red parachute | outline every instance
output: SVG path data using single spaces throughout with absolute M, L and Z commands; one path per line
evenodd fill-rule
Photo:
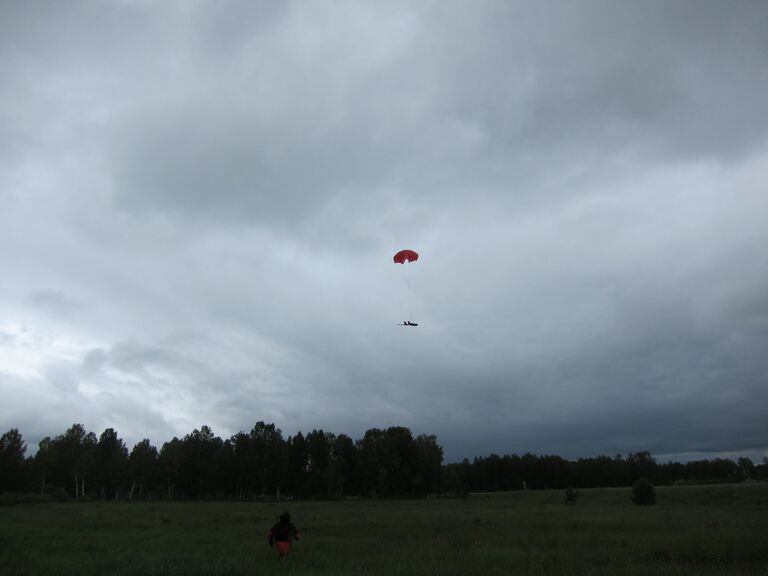
M 419 257 L 418 253 L 412 250 L 405 249 L 407 250 L 402 250 L 396 253 L 393 258 L 394 263 L 404 264 L 406 262 L 412 262 L 417 261 Z

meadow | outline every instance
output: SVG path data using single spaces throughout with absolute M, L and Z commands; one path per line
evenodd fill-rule
M 464 499 L 437 498 L 411 501 L 351 500 L 328 502 L 240 503 L 107 502 L 24 504 L 0 507 L 0 572 L 3 576 L 112 575 L 351 575 L 619 575 L 768 575 L 768 484 L 750 485 L 657 488 L 656 506 L 634 506 L 630 501 L 630 489 L 582 490 L 576 504 L 566 504 L 563 491 L 522 492 L 470 496 Z M 304 536 L 286 560 L 279 560 L 267 543 L 266 532 L 282 510 L 288 510 Z

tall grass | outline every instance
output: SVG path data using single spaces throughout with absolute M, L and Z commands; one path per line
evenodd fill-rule
M 577 504 L 566 505 L 564 492 L 525 492 L 471 497 L 459 500 L 304 502 L 282 503 L 70 503 L 21 505 L 0 507 L 0 574 L 5 575 L 265 575 L 276 574 L 317 575 L 513 575 L 517 574 L 564 575 L 768 575 L 768 485 L 701 487 L 681 487 L 657 489 L 657 506 L 641 507 L 632 505 L 629 490 L 583 490 Z M 288 509 L 304 536 L 286 560 L 279 560 L 267 543 L 266 532 L 283 509 Z

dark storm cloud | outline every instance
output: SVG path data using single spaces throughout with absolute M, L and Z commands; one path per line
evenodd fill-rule
M 129 76 L 127 114 L 112 143 L 118 205 L 133 210 L 162 210 L 176 217 L 215 217 L 265 225 L 301 225 L 335 201 L 359 213 L 371 209 L 362 199 L 373 196 L 383 205 L 392 189 L 404 193 L 410 203 L 423 205 L 489 189 L 514 197 L 541 193 L 553 167 L 601 179 L 626 158 L 734 160 L 764 144 L 766 125 L 761 96 L 767 92 L 766 10 L 759 4 L 650 4 L 641 8 L 609 2 L 536 8 L 486 3 L 483 8 L 441 4 L 401 12 L 348 6 L 351 17 L 340 21 L 322 9 L 299 5 L 263 19 L 254 16 L 252 26 L 236 26 L 219 52 L 211 49 L 209 9 L 189 10 L 173 45 L 178 54 L 171 64 L 149 60 L 147 74 L 154 80 L 168 74 L 166 83 L 145 85 L 139 76 Z M 355 58 L 373 44 L 372 56 Z
M 765 122 L 758 110 L 768 79 L 764 73 L 755 77 L 755 70 L 763 70 L 768 48 L 763 32 L 768 16 L 760 2 L 726 6 L 719 3 L 644 3 L 642 7 L 626 3 L 598 2 L 563 5 L 552 11 L 550 5 L 523 11 L 511 4 L 501 17 L 492 11 L 493 21 L 484 21 L 495 33 L 483 35 L 469 49 L 470 55 L 476 49 L 485 59 L 463 58 L 472 81 L 463 85 L 479 87 L 465 107 L 467 117 L 479 120 L 493 140 L 522 150 L 532 144 L 536 155 L 552 146 L 579 154 L 591 150 L 610 155 L 621 151 L 658 156 L 734 158 L 764 142 Z M 519 85 L 527 87 L 527 113 L 520 115 L 520 106 L 508 106 Z M 476 24 L 469 18 L 459 24 L 471 29 Z M 479 65 L 490 60 L 498 66 Z
M 765 194 L 768 117 L 762 112 L 768 95 L 768 10 L 762 2 L 418 3 L 3 3 L 0 14 L 0 269 L 9 271 L 0 290 L 0 385 L 5 399 L 0 419 L 33 434 L 59 433 L 76 420 L 97 431 L 112 425 L 133 442 L 148 434 L 158 443 L 207 423 L 223 436 L 272 420 L 288 433 L 317 428 L 360 435 L 371 426 L 407 425 L 418 433 L 437 433 L 449 459 L 506 451 L 554 452 L 569 456 L 650 449 L 658 453 L 764 451 L 767 431 L 757 408 L 766 404 L 768 319 Z M 404 246 L 420 251 L 410 295 L 390 254 Z M 393 326 L 411 313 L 422 322 L 417 331 Z M 46 409 L 46 422 L 32 425 L 38 405 Z
M 455 459 L 479 453 L 552 452 L 571 457 L 583 455 L 586 445 L 595 453 L 611 454 L 642 450 L 668 454 L 687 451 L 722 452 L 737 444 L 743 449 L 759 450 L 768 431 L 762 416 L 762 408 L 768 400 L 765 385 L 768 363 L 760 352 L 768 343 L 764 332 L 750 331 L 725 332 L 722 336 L 705 338 L 692 328 L 670 329 L 674 319 L 663 325 L 661 316 L 654 316 L 658 325 L 656 334 L 642 339 L 636 336 L 630 341 L 620 333 L 612 333 L 575 355 L 549 356 L 547 366 L 537 363 L 524 367 L 511 362 L 502 368 L 496 382 L 486 386 L 467 375 L 467 381 L 472 383 L 459 404 L 470 414 L 483 414 L 484 439 L 457 436 L 452 427 L 436 422 L 441 437 L 451 438 L 449 454 Z M 624 324 L 622 330 L 631 331 L 633 326 Z M 436 382 L 435 389 L 442 389 L 443 384 Z M 486 370 L 480 378 L 489 377 Z

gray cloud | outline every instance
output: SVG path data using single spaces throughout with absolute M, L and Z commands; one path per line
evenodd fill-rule
M 354 6 L 341 29 L 334 15 L 307 6 L 278 15 L 269 31 L 244 29 L 240 48 L 212 58 L 179 57 L 172 62 L 150 61 L 149 75 L 171 74 L 170 82 L 147 86 L 129 74 L 125 89 L 136 93 L 112 142 L 118 206 L 139 212 L 163 211 L 174 217 L 213 218 L 269 226 L 290 224 L 294 232 L 337 203 L 358 217 L 397 194 L 427 213 L 429 204 L 488 190 L 514 197 L 545 193 L 553 164 L 565 174 L 603 180 L 634 159 L 711 159 L 731 161 L 764 145 L 765 131 L 760 96 L 766 92 L 766 75 L 753 73 L 765 62 L 764 11 L 758 6 L 731 11 L 717 5 L 668 7 L 660 3 L 644 10 L 597 3 L 591 11 L 565 5 L 556 11 L 493 6 L 468 12 L 460 6 L 396 12 Z M 173 40 L 180 54 L 199 52 L 200 28 L 208 28 L 208 15 L 192 13 L 184 22 L 189 32 Z M 327 222 L 323 235 L 334 237 Z
M 449 459 L 495 452 L 531 450 L 573 456 L 649 449 L 658 454 L 764 452 L 766 429 L 757 407 L 765 405 L 768 261 L 764 256 L 768 127 L 762 104 L 768 94 L 768 11 L 760 2 L 688 2 L 515 4 L 491 1 L 476 3 L 231 3 L 3 4 L 0 8 L 0 267 L 4 272 L 0 304 L 0 424 L 19 427 L 31 443 L 79 421 L 98 432 L 110 425 L 133 443 L 147 435 L 158 443 L 208 423 L 221 436 L 249 428 L 258 420 L 274 421 L 287 433 L 319 427 L 358 436 L 371 426 L 403 425 L 440 436 Z M 420 251 L 409 291 L 390 255 L 404 246 Z M 416 331 L 394 326 L 412 313 L 421 323 Z
M 30 293 L 27 298 L 27 302 L 33 307 L 41 309 L 54 316 L 69 316 L 75 313 L 84 306 L 81 302 L 76 301 L 61 291 L 55 290 L 40 289 Z

